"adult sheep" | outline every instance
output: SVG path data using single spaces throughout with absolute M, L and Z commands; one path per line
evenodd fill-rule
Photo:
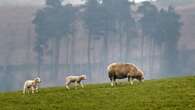
M 113 85 L 116 84 L 116 79 L 119 79 L 128 78 L 128 83 L 129 81 L 132 85 L 133 83 L 133 79 L 136 79 L 140 81 L 140 82 L 144 80 L 144 72 L 134 64 L 122 63 L 113 63 L 109 65 L 108 65 L 107 69 L 108 75 L 111 81 L 111 86 L 115 86 Z

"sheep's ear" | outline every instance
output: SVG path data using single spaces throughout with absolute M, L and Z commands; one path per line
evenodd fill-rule
M 37 72 L 33 72 L 32 74 L 34 78 L 35 76 L 35 79 L 38 75 L 38 73 Z

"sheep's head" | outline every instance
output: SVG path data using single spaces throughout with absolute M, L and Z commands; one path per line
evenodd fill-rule
M 86 75 L 81 75 L 82 80 L 86 80 L 87 79 Z
M 143 70 L 142 70 L 138 68 L 138 71 L 137 72 L 140 76 L 139 80 L 143 82 L 144 80 L 144 74 Z
M 36 77 L 34 80 L 37 82 L 35 83 L 41 83 L 41 81 L 40 77 Z
M 144 73 L 141 69 L 140 73 L 141 75 L 140 81 L 142 81 L 143 83 L 144 79 Z
M 144 82 L 144 76 L 141 76 L 141 82 Z

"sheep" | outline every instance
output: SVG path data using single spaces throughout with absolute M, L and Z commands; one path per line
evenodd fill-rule
M 140 81 L 141 83 L 144 79 L 144 72 L 134 64 L 122 63 L 113 63 L 109 65 L 108 64 L 107 71 L 108 75 L 111 81 L 111 86 L 115 86 L 113 85 L 118 83 L 116 83 L 116 79 L 119 79 L 128 78 L 128 83 L 129 81 L 132 86 L 133 82 L 133 79 L 136 79 Z
M 39 88 L 39 83 L 41 83 L 41 81 L 40 77 L 37 77 L 32 80 L 26 80 L 24 84 L 23 91 L 23 93 L 24 95 L 27 91 L 29 94 L 30 89 L 31 91 L 34 95 L 35 91 L 35 89 L 37 93 Z
M 70 89 L 69 86 L 72 82 L 73 83 L 75 84 L 75 88 L 76 88 L 78 84 L 83 88 L 84 88 L 84 86 L 81 81 L 84 80 L 88 79 L 87 78 L 86 75 L 75 76 L 69 75 L 71 76 L 67 76 L 65 79 L 65 87 L 68 89 Z

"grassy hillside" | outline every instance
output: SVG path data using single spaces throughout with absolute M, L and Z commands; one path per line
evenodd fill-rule
M 22 95 L 21 91 L 9 93 L 0 93 L 0 110 L 195 110 L 195 76 L 190 76 L 186 77 L 182 77 L 172 78 L 157 80 L 152 80 L 146 81 L 141 84 L 136 83 L 135 85 L 131 86 L 125 83 L 121 83 L 116 87 L 112 87 L 108 84 L 87 85 L 85 89 L 78 88 L 77 90 L 73 89 L 69 90 L 66 90 L 62 87 L 51 88 L 41 89 L 40 93 L 32 95 Z

